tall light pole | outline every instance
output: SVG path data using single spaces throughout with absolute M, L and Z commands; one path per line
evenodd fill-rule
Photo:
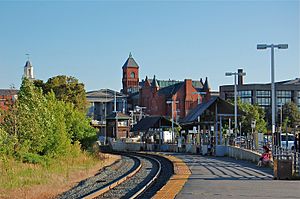
M 201 102 L 202 104 L 202 99 L 200 103 L 200 95 L 204 95 L 207 93 L 205 92 L 192 92 L 192 94 L 197 94 L 198 96 L 198 102 L 197 100 L 198 106 Z M 199 142 L 199 146 L 200 144 L 200 114 L 198 117 L 198 130 Z
M 234 129 L 235 137 L 237 137 L 237 121 L 238 123 L 237 118 L 237 76 L 244 76 L 247 74 L 243 72 L 227 72 L 226 71 L 225 76 L 234 76 L 234 112 L 235 122 Z
M 271 49 L 271 98 L 272 120 L 272 140 L 274 145 L 275 124 L 275 84 L 274 80 L 275 76 L 274 63 L 274 48 L 282 49 L 286 49 L 288 48 L 288 44 L 277 44 L 279 45 L 271 44 L 270 45 L 264 44 L 258 44 L 257 47 L 258 50 L 263 50 L 269 48 Z
M 172 119 L 172 121 L 171 119 L 172 123 L 172 143 L 174 143 L 174 102 L 177 103 L 180 101 L 174 101 L 173 99 L 165 102 L 168 104 L 171 104 L 171 111 L 172 117 L 171 115 Z

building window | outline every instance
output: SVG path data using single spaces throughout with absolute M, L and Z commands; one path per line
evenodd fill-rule
M 252 98 L 240 98 L 243 103 L 247 103 L 252 104 Z
M 291 91 L 277 91 L 277 97 L 290 98 L 292 97 Z M 299 93 L 298 94 L 299 96 Z
M 135 73 L 133 72 L 131 72 L 130 75 L 131 78 L 135 78 Z
M 243 91 L 238 91 L 238 96 L 242 98 L 248 97 L 252 97 L 252 91 L 250 90 L 247 90 Z
M 238 90 L 237 95 L 243 103 L 248 103 L 252 104 L 252 91 L 250 90 L 245 90 L 243 91 L 239 91 Z
M 257 104 L 260 106 L 270 106 L 271 100 L 270 98 L 257 98 Z
M 271 96 L 271 92 L 266 90 L 259 90 L 257 91 L 256 92 L 256 97 L 270 97 Z
M 277 104 L 280 108 L 280 106 L 285 104 L 289 102 L 291 102 L 291 98 L 277 98 Z
M 277 96 L 277 105 L 280 106 L 285 104 L 289 102 L 291 102 L 292 98 L 292 93 L 293 92 L 289 91 L 280 90 L 276 92 Z

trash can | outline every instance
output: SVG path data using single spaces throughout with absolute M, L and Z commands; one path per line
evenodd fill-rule
M 288 155 L 277 155 L 275 159 L 274 160 L 274 179 L 284 180 L 288 179 L 292 179 L 292 157 Z

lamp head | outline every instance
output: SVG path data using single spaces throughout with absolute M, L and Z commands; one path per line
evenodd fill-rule
M 288 48 L 288 44 L 278 44 L 278 49 L 287 49 Z
M 261 49 L 259 50 L 263 49 L 266 49 L 267 48 L 267 44 L 257 44 L 257 49 Z

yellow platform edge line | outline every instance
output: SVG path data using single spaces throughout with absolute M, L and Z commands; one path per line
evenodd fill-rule
M 173 163 L 174 169 L 174 173 L 170 180 L 151 198 L 155 199 L 170 198 L 175 198 L 176 196 L 181 190 L 191 174 L 191 172 L 187 165 L 180 159 L 176 157 L 168 155 L 166 155 L 158 154 L 168 159 Z

